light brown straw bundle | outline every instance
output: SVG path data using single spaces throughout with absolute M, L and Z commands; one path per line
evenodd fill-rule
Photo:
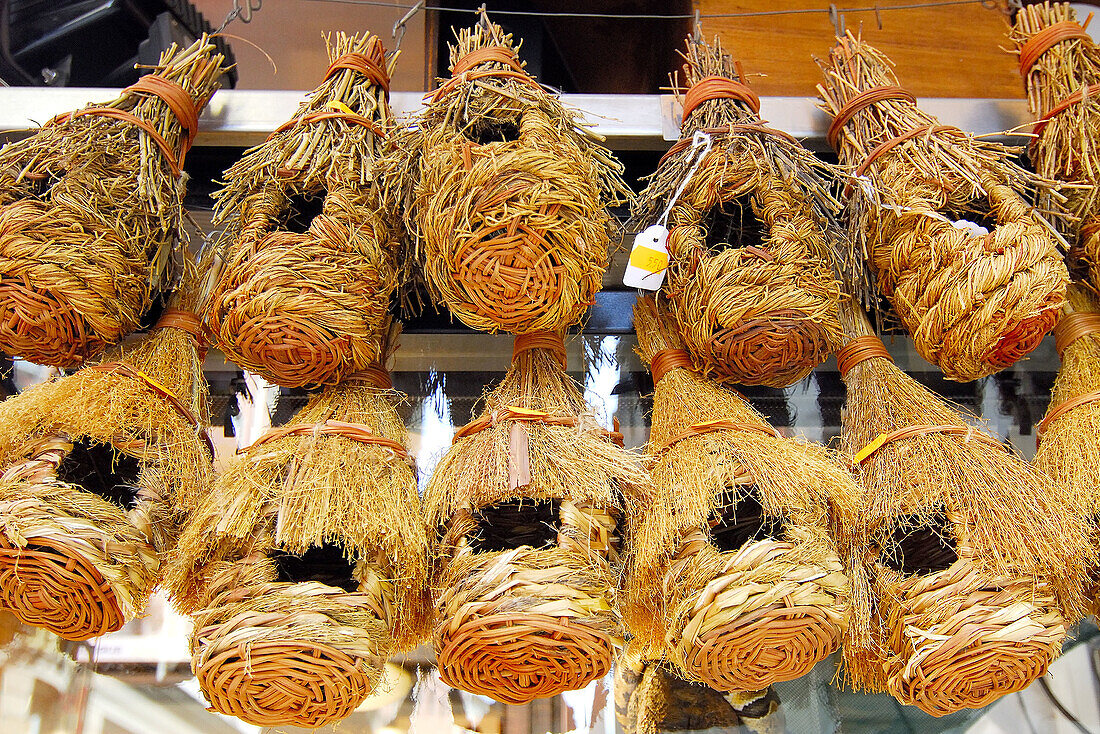
M 1029 156 L 1039 175 L 1071 184 L 1062 198 L 1046 194 L 1041 197 L 1042 206 L 1070 215 L 1061 220 L 1074 247 L 1070 254 L 1084 258 L 1090 265 L 1094 285 L 1100 285 L 1097 268 L 1100 264 L 1100 140 L 1097 134 L 1100 123 L 1100 48 L 1078 22 L 1071 4 L 1046 2 L 1022 7 L 1017 13 L 1011 37 L 1017 48 L 1031 112 L 1040 119 L 1032 130 L 1036 137 L 1029 147 Z
M 837 539 L 846 558 L 853 587 L 852 633 L 845 650 L 849 675 L 856 688 L 890 691 L 898 700 L 937 716 L 965 708 L 978 708 L 1024 687 L 1041 675 L 1060 650 L 1068 624 L 1060 613 L 1051 578 L 1068 600 L 1079 599 L 1085 572 L 1096 561 L 1088 526 L 1046 478 L 978 426 L 898 369 L 873 333 L 861 309 L 849 302 L 841 304 L 841 317 L 848 341 L 837 357 L 849 393 L 843 419 L 842 449 L 856 467 L 863 491 L 856 522 L 838 516 Z
M 291 725 L 317 727 L 346 718 L 376 688 L 387 656 L 421 640 L 426 616 L 427 542 L 419 511 L 415 472 L 405 448 L 406 428 L 395 410 L 387 373 L 376 365 L 369 377 L 328 388 L 312 397 L 287 425 L 274 428 L 250 446 L 218 479 L 210 495 L 187 524 L 166 581 L 178 602 L 193 612 L 192 665 L 203 692 L 215 710 L 258 726 Z
M 860 254 L 849 253 L 852 266 L 861 268 L 864 255 L 881 294 L 885 296 L 912 337 L 916 350 L 953 380 L 967 381 L 998 372 L 1032 351 L 1055 323 L 1069 278 L 1053 231 L 1023 197 L 1027 192 L 1047 185 L 1012 162 L 1017 151 L 997 143 L 982 141 L 919 110 L 911 93 L 901 88 L 885 56 L 850 33 L 833 47 L 828 64 L 822 63 L 826 81 L 817 87 L 825 110 L 834 117 L 828 136 L 842 163 L 851 168 L 847 217 Z M 988 233 L 955 225 L 960 219 L 985 227 Z M 873 293 L 862 294 L 865 303 L 873 302 Z
M 609 259 L 609 243 L 615 224 L 607 209 L 628 200 L 631 194 L 620 177 L 621 165 L 578 121 L 578 113 L 569 110 L 525 72 L 510 34 L 484 19 L 478 26 L 457 33 L 458 44 L 451 47 L 451 74 L 428 99 L 426 108 L 389 138 L 385 178 L 392 207 L 404 207 L 407 228 L 415 235 L 416 255 L 433 298 L 464 323 L 480 331 L 520 333 L 558 329 L 578 321 L 598 290 Z
M 435 596 L 434 640 L 441 677 L 449 685 L 509 703 L 520 703 L 581 687 L 607 673 L 620 628 L 611 604 L 618 571 L 617 519 L 630 510 L 635 492 L 646 480 L 638 456 L 621 448 L 621 436 L 602 429 L 594 420 L 576 383 L 565 373 L 565 350 L 559 334 L 546 332 L 517 337 L 512 365 L 502 383 L 485 397 L 482 414 L 456 434 L 454 445 L 436 467 L 423 499 L 428 532 L 439 532 L 433 592 Z
M 1067 304 L 1054 331 L 1057 349 L 1061 356 L 1062 364 L 1053 387 L 1049 411 L 1036 427 L 1038 447 L 1033 463 L 1067 493 L 1067 501 L 1095 525 L 1100 514 L 1100 485 L 1097 478 L 1100 473 L 1100 306 L 1095 295 L 1079 283 L 1070 286 L 1067 296 Z M 1090 610 L 1093 614 L 1099 609 L 1100 589 L 1093 583 L 1087 591 Z
M 67 639 L 81 640 L 114 631 L 141 614 L 148 596 L 160 577 L 160 557 L 171 550 L 186 514 L 205 493 L 211 479 L 212 450 L 205 434 L 208 396 L 197 341 L 201 329 L 195 308 L 192 274 L 151 333 L 108 354 L 105 361 L 28 390 L 0 404 L 0 534 L 0 607 L 8 608 L 28 624 L 43 627 Z
M 688 87 L 681 99 L 684 109 L 680 141 L 667 153 L 634 207 L 634 220 L 640 225 L 653 224 L 670 204 L 666 293 L 697 371 L 724 382 L 786 386 L 803 379 L 839 345 L 840 329 L 836 316 L 839 288 L 831 269 L 830 248 L 824 233 L 825 224 L 840 205 L 830 193 L 831 170 L 789 135 L 765 126 L 759 115 L 759 98 L 744 82 L 743 72 L 715 39 L 714 45 L 688 40 L 684 75 Z M 691 143 L 698 130 L 710 134 L 713 147 L 695 168 L 701 152 Z M 686 187 L 674 202 L 669 201 L 686 180 Z
M 99 354 L 137 328 L 154 295 L 171 284 L 183 212 L 183 159 L 196 134 L 198 115 L 216 89 L 225 69 L 214 45 L 205 36 L 185 50 L 174 45 L 162 54 L 158 66 L 112 101 L 55 117 L 29 137 L 0 149 L 0 351 L 41 364 L 72 368 Z
M 222 265 L 207 316 L 217 344 L 233 362 L 277 384 L 290 387 L 333 384 L 381 359 L 375 334 L 387 318 L 390 296 L 397 283 L 398 217 L 383 210 L 377 200 L 375 163 L 392 118 L 388 103 L 390 70 L 379 38 L 369 34 L 347 36 L 340 32 L 333 43 L 327 42 L 330 64 L 324 80 L 291 119 L 261 145 L 250 150 L 226 172 L 226 186 L 216 193 L 215 225 L 226 227 L 220 240 Z M 311 208 L 319 211 L 310 221 Z
M 857 494 L 852 478 L 822 446 L 783 437 L 742 398 L 693 372 L 670 313 L 651 298 L 640 298 L 633 314 L 642 357 L 654 371 L 655 395 L 649 450 L 653 461 L 650 473 L 656 498 L 631 521 L 628 572 L 623 599 L 624 616 L 636 645 L 645 646 L 649 654 L 664 652 L 686 678 L 723 691 L 756 690 L 803 675 L 840 646 L 847 624 L 849 584 L 828 533 L 830 504 L 843 512 Z

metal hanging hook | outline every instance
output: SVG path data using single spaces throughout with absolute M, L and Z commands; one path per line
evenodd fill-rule
M 399 51 L 404 36 L 406 31 L 406 25 L 415 15 L 425 7 L 425 0 L 418 0 L 393 26 L 391 36 L 394 38 L 395 42 L 391 57 Z
M 696 44 L 702 44 L 704 41 L 704 37 L 702 29 L 700 10 L 698 8 L 694 10 L 693 31 L 693 39 Z
M 829 17 L 835 33 L 837 37 L 842 37 L 846 34 L 844 14 L 839 12 L 835 4 L 830 3 L 829 8 Z

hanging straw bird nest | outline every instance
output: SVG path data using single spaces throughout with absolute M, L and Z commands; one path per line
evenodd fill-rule
M 70 368 L 98 355 L 137 328 L 154 295 L 168 285 L 183 214 L 183 160 L 197 132 L 197 119 L 225 70 L 214 45 L 205 36 L 183 51 L 174 45 L 162 54 L 158 66 L 112 101 L 55 117 L 31 136 L 0 149 L 0 351 L 41 364 Z
M 211 479 L 212 448 L 205 434 L 207 391 L 196 341 L 201 331 L 191 291 L 181 293 L 147 337 L 120 347 L 103 362 L 83 368 L 75 374 L 36 386 L 0 405 L 0 553 L 0 608 L 10 609 L 25 623 L 40 626 L 70 640 L 82 640 L 117 630 L 143 612 L 148 595 L 158 581 L 161 555 L 171 550 L 186 513 L 204 493 Z
M 701 685 L 690 683 L 677 676 L 671 666 L 660 661 L 631 660 L 628 655 L 621 655 L 615 662 L 615 716 L 625 734 L 656 734 L 667 732 L 714 730 L 727 731 L 747 731 L 756 734 L 781 734 L 786 731 L 778 697 L 770 688 L 762 691 L 722 693 Z
M 1067 234 L 1075 246 L 1071 253 L 1089 262 L 1094 285 L 1100 286 L 1100 181 L 1100 147 L 1096 131 L 1100 126 L 1100 48 L 1077 21 L 1074 9 L 1069 3 L 1046 3 L 1019 8 L 1011 36 L 1018 49 L 1020 69 L 1026 83 L 1029 108 L 1039 119 L 1033 130 L 1035 136 L 1029 149 L 1029 156 L 1039 175 L 1071 184 L 1060 198 L 1046 194 L 1041 197 L 1042 206 L 1066 213 Z
M 1017 151 L 997 143 L 980 141 L 957 128 L 943 125 L 917 107 L 913 95 L 899 87 L 887 57 L 849 33 L 831 51 L 830 64 L 822 64 L 827 82 L 818 88 L 826 111 L 834 118 L 827 137 L 843 163 L 852 169 L 847 214 L 860 254 L 849 253 L 851 263 L 862 265 L 864 252 L 878 287 L 913 338 L 916 350 L 953 380 L 970 381 L 1006 368 L 1033 350 L 1054 325 L 1069 277 L 1057 247 L 1058 237 L 1021 194 L 1046 185 L 1011 161 Z
M 186 525 L 166 581 L 179 604 L 193 612 L 192 665 L 202 691 L 214 710 L 259 726 L 294 725 L 314 728 L 348 717 L 378 685 L 386 658 L 394 651 L 410 648 L 420 640 L 425 622 L 427 543 L 419 512 L 415 471 L 404 446 L 407 430 L 395 410 L 387 373 L 376 364 L 367 374 L 314 395 L 288 425 L 273 428 L 249 447 L 218 479 L 211 494 Z
M 392 206 L 404 208 L 407 227 L 415 236 L 417 252 L 431 296 L 464 323 L 480 331 L 521 333 L 557 329 L 576 322 L 593 301 L 609 261 L 609 243 L 615 224 L 607 209 L 628 200 L 631 194 L 619 176 L 621 166 L 578 121 L 578 114 L 567 109 L 524 70 L 510 35 L 485 19 L 477 27 L 459 32 L 457 45 L 451 48 L 451 77 L 429 96 L 426 109 L 391 136 L 385 178 Z
M 1066 606 L 1074 606 L 1096 554 L 1089 541 L 1088 525 L 1070 504 L 1059 498 L 1051 482 L 994 438 L 897 368 L 858 307 L 846 302 L 840 311 L 848 342 L 838 355 L 840 371 L 848 389 L 841 444 L 863 484 L 858 516 L 838 516 L 837 538 L 848 561 L 853 587 L 852 633 L 845 653 L 849 674 L 856 688 L 890 691 L 898 700 L 938 716 L 965 708 L 978 708 L 1024 687 L 1044 673 L 1059 651 L 1067 626 L 1054 592 L 1060 591 Z
M 454 445 L 438 464 L 425 493 L 424 506 L 429 532 L 438 531 L 440 539 L 434 583 L 436 612 L 434 638 L 441 678 L 450 685 L 507 703 L 520 703 L 581 687 L 607 673 L 620 627 L 611 605 L 618 567 L 617 520 L 633 493 L 625 491 L 627 485 L 640 486 L 646 480 L 637 457 L 621 448 L 621 436 L 599 428 L 590 414 L 577 385 L 565 373 L 565 350 L 559 334 L 544 332 L 516 337 L 512 366 L 501 385 L 486 396 L 483 414 L 457 432 Z
M 669 265 L 665 290 L 696 370 L 719 381 L 780 387 L 802 380 L 839 345 L 840 329 L 836 316 L 839 288 L 833 274 L 824 227 L 839 206 L 830 193 L 831 170 L 789 135 L 764 125 L 759 116 L 759 98 L 744 82 L 744 74 L 716 41 L 713 46 L 689 40 L 684 73 L 689 87 L 681 99 L 684 110 L 680 141 L 666 154 L 635 207 L 634 220 L 641 225 L 654 223 L 667 211 Z M 692 137 L 701 131 L 710 136 L 712 148 L 703 157 Z
M 339 35 L 328 47 L 330 62 L 325 79 L 293 117 L 261 145 L 250 150 L 226 172 L 227 185 L 217 193 L 216 225 L 225 227 L 221 240 L 223 264 L 209 310 L 209 324 L 218 345 L 235 363 L 281 386 L 331 385 L 379 360 L 374 335 L 387 317 L 390 296 L 397 284 L 398 217 L 388 215 L 377 205 L 375 163 L 387 130 L 392 124 L 388 103 L 389 71 L 380 40 L 373 35 Z
M 650 447 L 655 498 L 631 523 L 629 563 L 624 598 L 624 616 L 637 644 L 658 655 L 663 652 L 690 679 L 723 691 L 755 690 L 799 677 L 840 647 L 847 624 L 849 584 L 828 533 L 828 506 L 850 502 L 857 492 L 850 476 L 822 446 L 783 437 L 740 397 L 693 372 L 671 316 L 650 297 L 638 300 L 634 313 L 641 357 L 652 366 L 656 386 Z
M 1100 473 L 1100 343 L 1100 306 L 1095 295 L 1078 283 L 1068 290 L 1067 304 L 1054 331 L 1057 349 L 1063 362 L 1053 388 L 1049 411 L 1036 427 L 1038 449 L 1032 463 L 1067 493 L 1067 502 L 1090 518 L 1095 528 L 1100 518 L 1100 489 L 1097 478 Z M 1087 591 L 1091 614 L 1100 610 L 1100 584 L 1095 584 L 1097 573 L 1093 573 L 1093 583 Z

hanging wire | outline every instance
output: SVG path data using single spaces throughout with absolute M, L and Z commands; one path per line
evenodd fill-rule
M 263 0 L 243 0 L 243 5 L 241 0 L 233 0 L 233 7 L 227 15 L 222 23 L 214 33 L 220 33 L 230 24 L 236 20 L 239 20 L 246 25 L 252 21 L 254 13 L 262 9 L 263 4 Z

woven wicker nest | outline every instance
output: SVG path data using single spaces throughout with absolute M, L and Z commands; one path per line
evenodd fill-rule
M 759 116 L 759 99 L 740 80 L 740 73 L 716 40 L 713 46 L 689 41 L 685 77 L 689 87 L 682 99 L 685 111 L 680 140 L 667 154 L 634 208 L 634 219 L 640 226 L 652 224 L 670 204 L 666 292 L 697 371 L 723 382 L 783 387 L 803 379 L 839 345 L 840 329 L 836 316 L 839 288 L 832 271 L 831 248 L 825 233 L 837 204 L 830 193 L 831 171 L 791 137 L 764 125 Z M 696 166 L 702 151 L 691 142 L 699 130 L 710 135 L 712 148 Z M 671 202 L 681 184 L 686 188 Z
M 937 717 L 965 708 L 980 708 L 1009 693 L 1021 690 L 1043 674 L 1059 653 L 1068 627 L 1051 588 L 1028 577 L 993 577 L 978 568 L 958 517 L 948 512 L 899 518 L 889 539 L 872 563 L 872 576 L 881 615 L 888 629 L 888 652 L 883 670 L 887 689 L 902 703 L 914 705 Z
M 197 130 L 197 117 L 214 91 L 224 70 L 214 45 L 203 38 L 186 50 L 173 46 L 164 52 L 156 69 L 112 101 L 59 116 L 23 139 L 0 149 L 0 351 L 38 363 L 64 367 L 78 366 L 135 330 L 154 296 L 170 284 L 182 219 L 183 180 L 179 168 Z
M 833 48 L 824 86 L 818 86 L 826 109 L 834 118 L 829 138 L 858 181 L 849 182 L 848 219 L 877 286 L 913 338 L 916 350 L 953 380 L 969 381 L 1002 370 L 1033 350 L 1053 326 L 1064 300 L 1068 276 L 1058 245 L 1059 238 L 1023 197 L 1048 185 L 1011 161 L 1016 151 L 999 144 L 981 141 L 920 111 L 911 94 L 899 87 L 884 55 L 850 35 Z M 850 257 L 853 263 L 862 263 L 862 255 Z
M 258 726 L 289 725 L 317 727 L 345 718 L 376 688 L 388 655 L 413 646 L 423 637 L 427 542 L 419 514 L 415 474 L 403 445 L 407 431 L 392 405 L 394 395 L 379 384 L 344 384 L 316 394 L 287 425 L 274 428 L 245 450 L 217 480 L 212 492 L 188 521 L 165 581 L 178 603 L 192 612 L 195 624 L 191 644 L 193 669 L 212 708 Z
M 560 337 L 556 347 L 519 350 L 505 381 L 486 397 L 485 412 L 462 430 L 436 469 L 424 496 L 426 522 L 440 532 L 434 588 L 435 618 L 433 635 L 441 677 L 449 685 L 516 704 L 582 687 L 609 672 L 614 645 L 621 635 L 611 598 L 618 570 L 617 518 L 622 510 L 619 487 L 645 481 L 636 458 L 615 445 L 589 414 L 578 389 L 564 371 Z
M 225 227 L 220 241 L 222 263 L 208 311 L 209 326 L 220 348 L 237 364 L 277 384 L 290 387 L 334 384 L 380 359 L 374 335 L 386 320 L 391 294 L 397 285 L 398 218 L 383 211 L 377 199 L 375 162 L 392 121 L 388 103 L 389 71 L 379 38 L 368 35 L 348 37 L 341 33 L 329 47 L 330 67 L 323 82 L 300 107 L 293 118 L 259 146 L 250 150 L 226 172 L 226 186 L 218 192 L 215 225 Z
M 162 329 L 124 356 L 124 363 L 84 369 L 71 376 L 30 389 L 0 406 L 0 454 L 5 468 L 0 476 L 0 603 L 26 623 L 42 627 L 70 640 L 82 640 L 117 630 L 142 612 L 149 594 L 160 578 L 160 555 L 172 549 L 183 515 L 210 482 L 210 452 L 196 431 L 206 397 L 191 336 L 175 329 Z M 164 388 L 185 399 L 188 417 L 130 370 L 164 377 Z
M 631 196 L 619 176 L 622 166 L 579 125 L 575 116 L 524 71 L 511 38 L 496 25 L 487 23 L 460 33 L 451 53 L 452 76 L 432 94 L 424 111 L 391 136 L 385 177 L 393 206 L 404 206 L 408 230 L 415 234 L 417 254 L 432 298 L 464 323 L 478 330 L 520 333 L 560 328 L 578 321 L 598 291 L 609 260 L 608 246 L 615 223 L 606 210 Z

